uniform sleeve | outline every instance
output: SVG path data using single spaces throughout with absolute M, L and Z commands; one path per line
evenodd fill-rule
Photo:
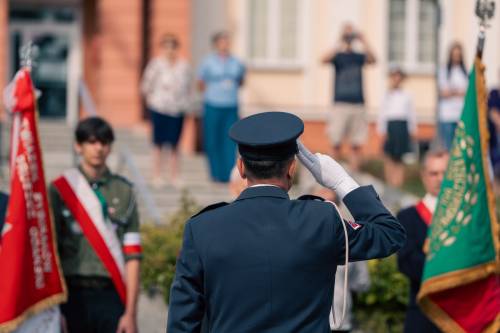
M 394 216 L 385 208 L 372 186 L 363 186 L 352 191 L 343 198 L 344 203 L 354 218 L 355 222 L 348 222 L 346 227 L 348 236 L 349 250 L 349 261 L 356 261 L 387 257 L 400 249 L 404 244 L 406 240 L 406 233 L 404 229 Z M 342 222 L 337 218 L 336 230 L 337 258 L 337 264 L 342 264 L 345 260 L 345 240 Z
M 416 241 L 417 237 L 415 228 L 411 225 L 413 221 L 409 221 L 402 213 L 398 214 L 398 218 L 406 230 L 408 239 L 406 243 L 398 253 L 397 260 L 399 270 L 410 279 L 413 283 L 420 285 L 421 278 L 425 261 L 425 255 L 421 249 L 419 249 Z
M 142 259 L 142 251 L 140 231 L 139 226 L 140 226 L 138 210 L 135 194 L 132 190 L 131 192 L 131 196 L 129 200 L 129 208 L 130 212 L 127 218 L 125 232 L 124 230 L 123 247 L 124 259 L 127 261 L 133 259 Z
M 171 287 L 167 329 L 168 333 L 200 332 L 205 309 L 205 305 L 203 291 L 203 270 L 200 258 L 196 250 L 194 242 L 190 223 L 188 222 L 185 227 L 184 234 L 183 243 L 180 255 L 177 261 L 175 277 Z
M 63 227 L 62 227 L 64 220 L 62 214 L 61 207 L 62 209 L 62 203 L 61 199 L 57 190 L 53 184 L 50 184 L 48 193 L 49 199 L 49 203 L 51 211 L 52 211 L 53 223 L 55 230 L 57 240 L 58 248 L 60 247 L 60 241 Z

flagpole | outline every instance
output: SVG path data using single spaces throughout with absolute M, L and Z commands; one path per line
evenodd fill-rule
M 476 0 L 476 6 L 475 13 L 477 17 L 478 17 L 480 21 L 479 25 L 478 44 L 477 42 L 476 56 L 480 59 L 482 59 L 485 41 L 485 35 L 486 30 L 489 26 L 488 21 L 493 17 L 495 10 L 495 2 L 492 0 Z
M 18 144 L 18 134 L 20 127 L 21 113 L 15 112 L 12 116 L 11 144 L 10 155 L 9 160 L 10 170 L 14 170 L 14 158 L 17 154 Z M 36 51 L 35 46 L 31 40 L 28 42 L 19 49 L 19 54 L 21 61 L 21 68 L 26 68 L 30 73 L 34 63 L 34 58 Z M 13 172 L 11 172 L 11 177 L 13 176 Z

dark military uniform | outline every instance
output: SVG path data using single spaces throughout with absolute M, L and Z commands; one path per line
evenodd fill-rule
M 280 188 L 272 186 L 261 186 L 247 188 L 234 203 L 220 207 L 209 209 L 194 217 L 186 224 L 182 251 L 177 263 L 176 277 L 171 290 L 168 324 L 168 333 L 187 332 L 199 332 L 203 316 L 206 312 L 208 331 L 217 333 L 276 332 L 326 333 L 331 331 L 328 318 L 332 300 L 336 264 L 342 264 L 344 260 L 345 242 L 341 219 L 330 203 L 307 200 L 290 200 L 286 192 Z M 397 251 L 405 241 L 405 231 L 383 205 L 372 186 L 357 188 L 343 199 L 356 221 L 348 225 L 350 261 L 385 257 Z
M 400 271 L 409 278 L 410 286 L 409 304 L 406 313 L 404 328 L 404 333 L 418 333 L 422 332 L 429 333 L 437 333 L 442 332 L 423 314 L 418 305 L 416 299 L 420 288 L 422 275 L 426 257 L 423 251 L 424 243 L 427 236 L 428 227 L 418 212 L 414 205 L 400 211 L 396 216 L 407 232 L 407 241 L 404 247 L 398 253 L 398 266 Z
M 208 332 L 225 333 L 275 332 L 330 333 L 329 315 L 332 302 L 336 265 L 344 263 L 346 242 L 342 220 L 334 206 L 311 195 L 299 200 L 290 200 L 285 190 L 291 187 L 291 163 L 284 172 L 267 173 L 280 167 L 280 163 L 289 163 L 299 149 L 297 139 L 304 130 L 303 122 L 292 114 L 280 112 L 264 112 L 244 119 L 232 126 L 229 135 L 237 142 L 244 164 L 241 170 L 258 185 L 247 188 L 233 203 L 211 206 L 189 220 L 185 227 L 183 245 L 171 291 L 167 333 L 200 332 L 202 319 L 205 315 L 204 327 Z M 336 162 L 330 160 L 329 169 L 317 170 L 322 165 L 309 165 L 316 172 L 331 172 L 332 163 L 337 179 L 342 179 L 343 200 L 357 222 L 348 223 L 349 260 L 354 261 L 388 256 L 398 250 L 404 243 L 405 233 L 398 221 L 387 211 L 372 187 L 359 187 Z M 265 184 L 264 180 L 254 177 L 252 173 L 261 169 L 260 177 L 276 181 L 281 187 Z M 249 167 L 253 163 L 260 166 Z
M 0 236 L 3 229 L 4 223 L 5 225 L 5 220 L 8 203 L 9 196 L 5 193 L 4 192 L 0 192 Z
M 80 226 L 64 203 L 56 187 L 52 184 L 49 190 L 50 199 L 56 230 L 59 256 L 69 292 L 68 302 L 61 307 L 62 311 L 66 318 L 70 333 L 77 332 L 116 332 L 118 321 L 124 311 L 124 306 L 117 293 L 108 272 L 83 233 Z M 101 204 L 107 223 L 111 223 L 122 245 L 125 233 L 139 233 L 139 220 L 135 196 L 132 185 L 124 178 L 106 171 L 100 179 L 94 180 L 87 179 Z M 141 254 L 136 253 L 131 255 L 124 254 L 125 260 L 140 259 Z

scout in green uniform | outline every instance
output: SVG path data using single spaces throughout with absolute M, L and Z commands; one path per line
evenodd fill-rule
M 50 199 L 56 227 L 59 254 L 69 293 L 68 302 L 61 307 L 70 333 L 79 332 L 91 333 L 110 332 L 129 333 L 136 332 L 136 309 L 139 281 L 139 263 L 141 255 L 138 211 L 132 185 L 125 178 L 111 173 L 105 164 L 111 149 L 114 136 L 111 126 L 100 118 L 95 117 L 85 119 L 78 124 L 75 134 L 76 140 L 75 148 L 81 157 L 81 165 L 77 168 L 65 173 L 50 185 Z M 96 216 L 101 217 L 101 224 L 114 238 L 118 248 L 113 250 L 95 248 L 98 243 L 109 244 L 101 238 L 91 222 Z M 118 267 L 122 266 L 122 279 L 124 288 L 121 295 L 115 272 L 109 267 Z M 80 185 L 76 184 L 74 192 L 65 190 L 71 186 L 63 186 L 71 183 L 70 174 L 80 175 Z M 84 187 L 89 190 L 82 195 L 79 188 L 82 182 L 87 182 Z M 97 203 L 92 207 L 85 198 Z M 80 214 L 82 210 L 88 213 Z

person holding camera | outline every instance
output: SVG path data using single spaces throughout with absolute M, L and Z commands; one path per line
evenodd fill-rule
M 366 139 L 367 131 L 366 113 L 364 108 L 363 77 L 362 69 L 366 65 L 374 64 L 376 59 L 364 36 L 359 32 L 350 24 L 346 24 L 342 31 L 340 45 L 335 48 L 324 55 L 322 62 L 333 66 L 335 73 L 334 95 L 333 100 L 334 106 L 328 117 L 327 133 L 332 143 L 334 158 L 338 159 L 340 155 L 341 146 L 343 138 L 348 136 L 352 150 L 349 159 L 349 165 L 353 171 L 358 170 L 360 161 L 360 150 Z M 356 41 L 362 45 L 363 52 L 356 51 L 353 46 Z

